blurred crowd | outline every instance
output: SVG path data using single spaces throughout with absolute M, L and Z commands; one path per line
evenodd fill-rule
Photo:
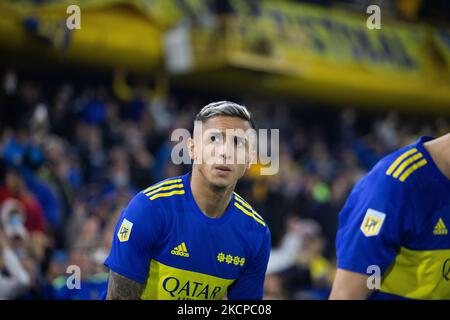
M 257 164 L 253 166 L 238 185 L 238 193 L 248 200 L 266 220 L 271 228 L 273 248 L 265 286 L 265 299 L 326 299 L 335 269 L 334 241 L 340 209 L 354 184 L 384 155 L 404 145 L 410 144 L 421 135 L 436 136 L 450 131 L 449 120 L 442 118 L 416 118 L 391 112 L 357 112 L 353 110 L 313 106 L 305 103 L 253 97 L 232 97 L 214 96 L 206 92 L 187 92 L 175 89 L 157 91 L 152 81 L 116 82 L 122 77 L 116 74 L 116 81 L 94 81 L 88 76 L 78 80 L 68 77 L 51 83 L 44 74 L 40 79 L 29 78 L 11 67 L 1 72 L 0 105 L 0 299 L 98 299 L 108 278 L 103 263 L 108 253 L 118 215 L 135 193 L 159 180 L 188 172 L 189 166 L 173 164 L 170 160 L 171 148 L 170 134 L 176 128 L 192 129 L 193 118 L 200 108 L 213 100 L 234 100 L 247 106 L 254 114 L 259 128 L 280 128 L 279 173 L 272 176 L 260 176 Z M 80 267 L 81 289 L 69 289 L 68 282 L 73 281 L 73 274 L 66 270 L 71 264 Z

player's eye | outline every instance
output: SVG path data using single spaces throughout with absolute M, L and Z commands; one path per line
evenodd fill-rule
M 211 134 L 209 138 L 209 141 L 215 143 L 215 142 L 219 142 L 220 141 L 220 137 L 219 134 Z

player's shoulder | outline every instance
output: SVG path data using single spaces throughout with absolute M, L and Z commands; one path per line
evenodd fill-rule
M 185 194 L 185 186 L 183 182 L 182 176 L 177 176 L 175 177 L 168 178 L 151 185 L 144 189 L 139 192 L 139 196 L 143 201 L 147 201 L 151 205 L 156 205 L 162 202 L 164 203 L 168 201 L 171 201 L 178 196 Z
M 239 220 L 248 227 L 252 228 L 254 230 L 259 233 L 268 232 L 268 225 L 260 214 L 254 209 L 252 205 L 236 192 L 233 192 L 234 198 L 234 206 L 238 216 Z
M 118 236 L 121 242 L 125 242 L 132 229 L 137 230 L 132 233 L 145 240 L 152 237 L 152 232 L 149 232 L 149 226 L 158 230 L 154 233 L 160 235 L 169 232 L 171 223 L 172 222 L 170 212 L 174 212 L 173 208 L 176 202 L 168 202 L 170 198 L 180 194 L 184 194 L 183 178 L 178 176 L 160 181 L 136 193 L 124 210 L 121 215 L 120 226 L 119 230 L 128 230 L 128 234 L 123 232 Z
M 424 173 L 425 168 L 428 162 L 425 156 L 418 145 L 418 143 L 414 143 L 389 154 L 380 160 L 367 175 L 364 180 L 365 183 L 372 187 L 378 187 L 379 191 L 391 192 L 394 190 L 402 191 L 414 189 L 415 182 L 419 180 Z M 385 189 L 379 189 L 382 185 Z
M 153 184 L 146 188 L 138 192 L 128 204 L 126 210 L 128 215 L 131 215 L 137 219 L 153 219 L 164 214 L 165 213 L 170 210 L 171 206 L 167 204 L 174 203 L 173 198 L 185 193 L 182 177 L 178 176 L 179 177 L 168 178 Z
M 352 191 L 348 201 L 351 206 L 368 202 L 377 205 L 397 207 L 405 203 L 409 203 L 420 191 L 419 183 L 424 177 L 422 170 L 427 161 L 421 151 L 418 143 L 414 143 L 389 154 L 380 160 L 365 177 L 358 182 Z
M 406 188 L 410 187 L 413 183 L 425 173 L 428 160 L 422 151 L 423 147 L 420 140 L 414 143 L 400 149 L 388 155 L 381 160 L 377 170 L 389 181 L 395 185 L 402 186 Z

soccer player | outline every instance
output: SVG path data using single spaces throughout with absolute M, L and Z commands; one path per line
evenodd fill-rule
M 222 101 L 207 105 L 196 116 L 194 127 L 194 138 L 188 141 L 189 155 L 193 160 L 192 171 L 182 176 L 167 179 L 138 193 L 122 213 L 117 225 L 110 253 L 105 263 L 110 269 L 107 299 L 223 299 L 262 299 L 263 285 L 270 252 L 270 231 L 265 221 L 243 198 L 234 192 L 237 181 L 242 177 L 251 163 L 252 149 L 248 136 L 235 130 L 245 131 L 256 128 L 251 115 L 245 107 L 231 102 Z M 247 150 L 243 164 L 236 161 L 238 152 Z M 212 164 L 203 160 L 212 155 L 216 162 Z M 200 123 L 205 134 L 197 134 Z M 227 134 L 232 129 L 237 134 Z
M 329 299 L 450 299 L 450 235 L 448 229 L 450 225 L 450 133 L 436 139 L 422 137 L 415 143 L 385 157 L 355 186 L 340 215 L 336 246 L 337 250 L 338 267 L 331 294 Z

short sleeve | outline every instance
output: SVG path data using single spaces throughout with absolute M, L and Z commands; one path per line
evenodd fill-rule
M 152 250 L 160 237 L 160 233 L 163 228 L 164 222 L 163 217 L 158 210 L 153 207 L 149 199 L 144 194 L 140 193 L 134 197 L 123 211 L 117 224 L 115 230 L 110 253 L 105 263 L 111 270 L 125 277 L 140 283 L 145 283 L 148 275 L 150 260 L 152 256 Z
M 258 252 L 252 261 L 249 262 L 242 274 L 229 289 L 227 295 L 229 300 L 261 300 L 263 296 L 265 275 L 270 255 L 271 243 L 269 227 L 268 229 L 267 225 L 261 246 Z
M 400 248 L 402 235 L 408 222 L 402 218 L 409 199 L 407 199 L 404 185 L 384 175 L 384 171 L 380 174 L 369 174 L 360 183 L 356 185 L 339 215 L 339 228 L 337 233 L 336 242 L 338 268 L 368 275 L 368 266 L 379 266 L 382 275 L 387 270 L 394 260 Z

